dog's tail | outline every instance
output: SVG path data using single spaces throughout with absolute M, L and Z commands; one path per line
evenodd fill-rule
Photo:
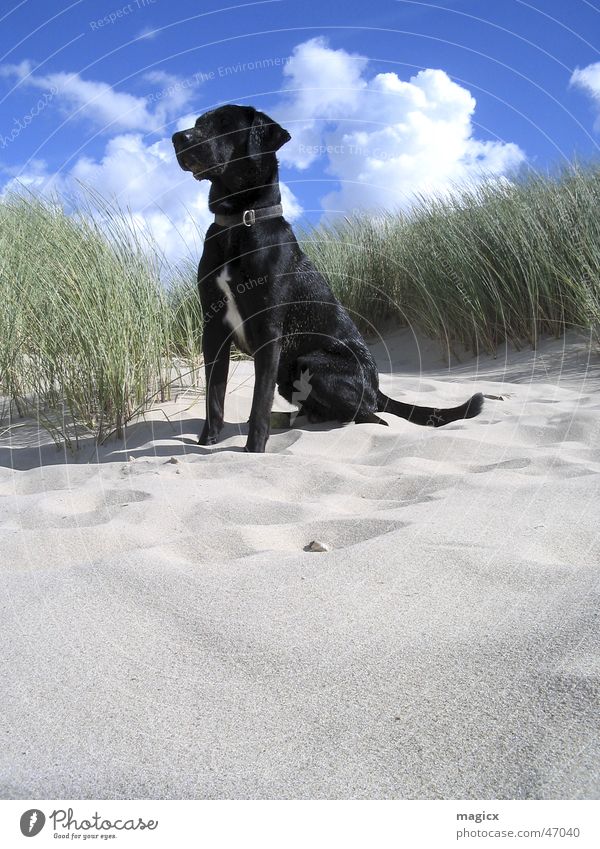
M 484 399 L 483 393 L 476 393 L 466 402 L 453 408 L 442 409 L 429 407 L 424 407 L 403 403 L 393 399 L 378 391 L 377 399 L 378 405 L 377 412 L 387 412 L 405 419 L 415 424 L 425 426 L 440 427 L 457 420 L 475 417 L 482 411 Z

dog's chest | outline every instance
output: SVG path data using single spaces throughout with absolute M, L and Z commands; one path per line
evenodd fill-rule
M 223 316 L 223 321 L 226 326 L 231 332 L 238 348 L 249 354 L 250 349 L 242 316 L 235 298 L 235 290 L 233 286 L 233 279 L 227 264 L 217 274 L 215 278 L 216 285 L 222 293 L 225 304 L 225 312 Z

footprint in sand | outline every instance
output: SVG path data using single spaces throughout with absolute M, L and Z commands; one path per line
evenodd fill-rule
M 90 527 L 108 522 L 119 508 L 151 498 L 151 494 L 138 490 L 125 489 L 121 490 L 106 490 L 78 493 L 77 497 L 72 497 L 69 492 L 57 491 L 46 494 L 27 510 L 20 514 L 20 526 L 26 528 L 53 527 Z

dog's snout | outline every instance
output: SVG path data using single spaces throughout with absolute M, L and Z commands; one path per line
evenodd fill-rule
M 190 146 L 192 140 L 191 135 L 191 131 L 187 130 L 182 130 L 184 131 L 179 131 L 173 134 L 172 138 L 172 142 L 176 150 L 182 150 Z
M 206 152 L 200 154 L 200 150 L 202 143 L 195 128 L 175 132 L 172 137 L 172 141 L 178 163 L 184 171 L 191 171 L 196 179 L 203 179 L 203 174 L 206 170 Z

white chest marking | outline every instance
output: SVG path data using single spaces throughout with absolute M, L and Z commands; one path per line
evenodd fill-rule
M 227 266 L 224 266 L 222 270 L 216 275 L 216 283 L 226 299 L 226 311 L 224 320 L 229 326 L 239 347 L 245 351 L 249 351 L 249 348 L 245 334 L 243 322 L 234 297 L 229 286 L 230 279 Z

